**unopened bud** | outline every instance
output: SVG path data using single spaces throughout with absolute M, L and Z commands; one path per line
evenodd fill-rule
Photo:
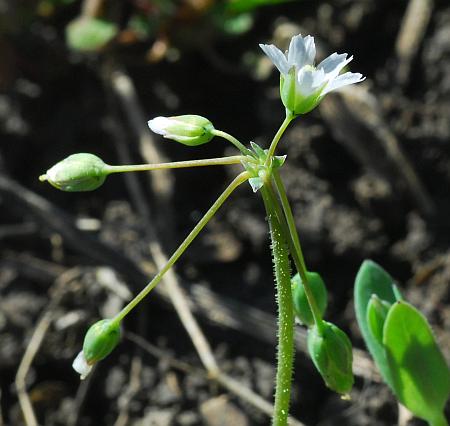
M 310 326 L 314 325 L 314 319 L 305 291 L 305 287 L 298 272 L 291 280 L 293 303 L 295 313 L 299 320 L 304 324 Z M 316 272 L 307 272 L 306 273 L 307 280 L 317 306 L 322 316 L 324 315 L 327 305 L 327 291 L 324 283 L 320 275 Z
M 380 345 L 383 343 L 383 329 L 386 318 L 389 311 L 392 305 L 388 302 L 381 299 L 374 293 L 368 303 L 367 312 L 367 321 L 368 327 L 371 333 Z
M 180 115 L 182 116 L 164 117 L 157 117 L 149 121 L 148 124 L 149 128 L 154 132 L 161 135 L 165 138 L 174 140 L 183 144 L 190 146 L 195 146 L 207 143 L 214 137 L 213 131 L 214 127 L 212 123 L 208 119 L 198 115 Z
M 84 340 L 83 349 L 78 355 L 72 364 L 74 369 L 81 375 L 81 379 L 84 379 L 89 373 L 94 364 L 108 356 L 117 345 L 120 339 L 120 324 L 113 320 L 109 319 L 103 319 L 92 325 L 87 332 Z
M 47 181 L 52 185 L 58 189 L 69 192 L 82 192 L 95 190 L 103 184 L 109 172 L 108 166 L 98 157 L 92 154 L 85 153 L 74 154 L 59 162 L 50 169 L 43 175 L 39 177 L 40 181 Z
M 316 325 L 308 330 L 308 350 L 314 364 L 324 380 L 326 385 L 332 390 L 345 396 L 351 391 L 354 381 L 352 370 L 352 346 L 350 340 L 344 332 L 334 325 L 327 322 L 323 322 L 323 330 L 320 335 Z

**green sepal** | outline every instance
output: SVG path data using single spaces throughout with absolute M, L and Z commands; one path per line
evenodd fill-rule
M 83 345 L 83 352 L 87 363 L 91 365 L 103 359 L 110 354 L 117 345 L 120 339 L 120 325 L 112 319 L 103 319 L 92 325 L 86 333 Z
M 95 190 L 103 184 L 109 172 L 109 166 L 104 163 L 100 158 L 92 154 L 86 153 L 77 153 L 70 156 L 59 162 L 47 171 L 45 175 L 40 176 L 41 182 L 46 180 L 54 187 L 63 191 L 72 192 L 82 192 Z
M 354 379 L 352 371 L 352 346 L 350 341 L 346 334 L 333 324 L 324 321 L 322 335 L 318 330 L 316 325 L 308 330 L 308 351 L 312 359 L 314 364 L 321 375 L 327 387 L 336 392 L 343 395 L 348 395 L 353 386 Z
M 296 273 L 291 279 L 292 292 L 294 311 L 298 319 L 304 324 L 308 326 L 314 326 L 314 318 L 307 298 L 302 280 L 299 273 Z M 327 291 L 322 278 L 317 272 L 311 272 L 307 271 L 306 274 L 309 286 L 314 297 L 317 306 L 323 318 L 327 305 Z
M 427 421 L 433 425 L 443 425 L 442 421 L 444 417 L 443 412 L 450 393 L 450 372 L 447 364 L 437 344 L 432 331 L 425 317 L 413 306 L 405 302 L 397 302 L 389 311 L 385 323 L 383 333 L 383 343 L 385 347 L 387 361 L 391 374 L 393 389 L 399 401 L 415 415 Z
M 304 96 L 299 90 L 298 77 L 298 72 L 297 68 L 293 66 L 287 75 L 280 74 L 280 95 L 282 102 L 286 109 L 294 117 L 299 115 L 308 113 L 316 107 L 320 102 L 322 98 L 321 94 L 325 86 L 324 85 L 308 96 Z

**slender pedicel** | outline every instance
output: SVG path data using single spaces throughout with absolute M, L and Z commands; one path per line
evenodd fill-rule
M 231 135 L 223 131 L 218 130 L 214 128 L 211 132 L 213 135 L 221 137 L 225 139 L 230 142 L 237 148 L 245 155 L 251 155 L 251 150 L 244 146 L 238 139 Z
M 239 156 L 234 156 L 214 158 L 195 160 L 153 164 L 131 165 L 123 165 L 113 166 L 107 165 L 107 169 L 109 173 L 131 172 L 146 171 L 150 171 L 166 169 L 188 168 L 193 167 L 213 166 L 222 165 L 240 164 L 244 156 L 237 155 Z
M 323 321 L 321 312 L 317 304 L 308 282 L 308 275 L 306 269 L 300 260 L 300 256 L 293 241 L 296 235 L 299 248 L 300 245 L 294 223 L 292 222 L 290 227 L 284 214 L 278 198 L 275 193 L 271 181 L 266 184 L 267 190 L 267 195 L 272 203 L 275 213 L 278 215 L 282 231 L 284 235 L 296 267 L 301 277 L 309 304 L 311 308 L 312 313 L 319 335 L 323 330 Z
M 172 255 L 165 265 L 138 295 L 114 317 L 113 321 L 118 323 L 141 301 L 145 298 L 148 294 L 161 280 L 166 272 L 170 269 L 189 246 L 199 233 L 214 215 L 224 202 L 239 185 L 246 181 L 250 177 L 248 172 L 243 172 L 235 178 L 213 204 L 210 208 L 189 234 Z

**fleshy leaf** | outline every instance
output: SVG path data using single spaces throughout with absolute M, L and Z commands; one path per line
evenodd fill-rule
M 391 371 L 391 377 L 394 391 L 399 401 L 409 409 L 412 413 L 433 425 L 441 424 L 443 417 L 443 411 L 450 392 L 450 372 L 445 360 L 436 342 L 431 329 L 426 319 L 416 308 L 405 302 L 397 302 L 390 310 L 386 319 L 383 332 L 383 342 L 385 346 L 387 361 Z
M 396 297 L 393 290 L 393 279 L 381 266 L 370 260 L 365 260 L 361 266 L 356 277 L 354 293 L 356 317 L 362 334 L 366 344 L 386 383 L 393 389 L 393 381 L 383 345 L 374 337 L 369 328 L 367 320 L 367 311 L 371 297 L 374 293 L 380 299 L 393 305 L 396 301 Z
M 367 310 L 367 321 L 369 329 L 372 335 L 378 342 L 382 344 L 383 338 L 383 331 L 384 325 L 388 312 L 392 305 L 390 303 L 380 300 L 377 295 L 373 294 L 369 302 Z

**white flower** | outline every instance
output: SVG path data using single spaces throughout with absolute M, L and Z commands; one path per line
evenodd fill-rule
M 149 127 L 154 132 L 163 136 L 168 139 L 171 139 L 189 146 L 194 146 L 203 144 L 209 142 L 214 136 L 212 132 L 214 128 L 211 122 L 207 119 L 201 116 L 195 115 L 180 115 L 182 116 L 164 117 L 157 117 L 147 122 Z
M 314 38 L 308 35 L 304 38 L 300 35 L 292 37 L 288 51 L 284 53 L 274 45 L 259 44 L 261 48 L 281 73 L 281 83 L 280 88 L 282 101 L 285 106 L 293 115 L 304 114 L 314 109 L 327 93 L 347 85 L 360 82 L 365 79 L 362 74 L 349 72 L 339 75 L 342 69 L 352 60 L 353 56 L 347 57 L 346 53 L 341 54 L 333 53 L 315 67 L 314 63 L 316 52 Z
M 86 360 L 83 350 L 81 350 L 73 362 L 72 366 L 75 371 L 80 374 L 80 379 L 83 380 L 88 376 L 92 369 L 92 365 L 89 365 Z

